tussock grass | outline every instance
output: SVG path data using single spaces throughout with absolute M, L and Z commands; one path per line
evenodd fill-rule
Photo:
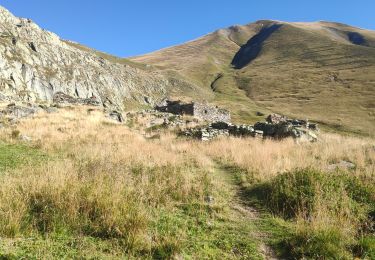
M 374 186 L 367 183 L 357 177 L 347 173 L 338 172 L 328 173 L 310 169 L 303 169 L 279 175 L 267 183 L 263 191 L 263 198 L 271 211 L 284 217 L 296 219 L 296 227 L 294 236 L 287 241 L 292 253 L 297 258 L 307 257 L 312 258 L 350 258 L 350 250 L 360 241 L 362 237 L 371 234 L 373 222 L 372 216 L 375 209 L 375 191 Z

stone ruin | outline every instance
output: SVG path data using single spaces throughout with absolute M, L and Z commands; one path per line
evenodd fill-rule
M 309 120 L 289 119 L 284 116 L 276 114 L 272 114 L 267 117 L 266 122 L 258 122 L 254 125 L 236 125 L 225 122 L 215 122 L 210 124 L 206 127 L 198 127 L 189 129 L 182 132 L 182 135 L 199 139 L 205 141 L 213 139 L 219 136 L 252 137 L 256 137 L 280 139 L 291 137 L 295 139 L 302 139 L 313 142 L 317 141 L 317 134 L 318 128 L 316 124 L 309 123 Z
M 263 136 L 263 133 L 254 129 L 254 127 L 250 125 L 235 125 L 230 123 L 222 122 L 216 122 L 210 123 L 207 127 L 203 127 L 191 128 L 186 130 L 181 133 L 182 135 L 190 137 L 199 139 L 203 141 L 208 141 L 220 136 L 232 136 L 241 137 L 250 136 L 252 137 Z
M 294 119 L 290 119 L 284 116 L 276 114 L 272 114 L 267 117 L 266 122 L 258 122 L 254 125 L 254 129 L 263 132 L 263 137 L 270 137 L 274 138 L 279 139 L 290 137 L 297 138 L 304 138 L 310 141 L 317 141 L 317 137 L 316 133 L 318 129 L 317 125 L 309 122 L 308 120 Z
M 155 109 L 160 112 L 169 113 L 177 115 L 190 115 L 196 118 L 204 121 L 215 122 L 223 122 L 230 123 L 231 119 L 230 112 L 224 109 L 222 109 L 216 106 L 211 105 L 204 103 L 193 102 L 189 103 L 184 103 L 180 101 L 173 101 L 167 100 L 161 105 L 156 107 Z

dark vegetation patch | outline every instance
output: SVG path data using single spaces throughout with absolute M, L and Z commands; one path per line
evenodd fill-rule
M 347 35 L 350 42 L 357 45 L 367 45 L 366 40 L 363 35 L 360 34 L 356 32 L 347 32 Z
M 283 25 L 280 24 L 274 24 L 269 26 L 261 28 L 260 32 L 250 39 L 246 44 L 242 46 L 238 52 L 235 55 L 231 63 L 236 69 L 241 69 L 248 65 L 250 63 L 255 59 L 257 58 L 261 51 L 263 46 L 263 43 L 276 31 Z

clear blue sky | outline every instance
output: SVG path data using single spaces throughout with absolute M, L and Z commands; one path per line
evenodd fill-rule
M 310 21 L 325 20 L 341 22 L 364 28 L 375 30 L 375 0 L 271 0 L 266 1 L 240 0 L 140 0 L 0 0 L 0 4 L 18 16 L 30 18 L 40 25 L 41 27 L 56 33 L 62 38 L 76 41 L 102 51 L 124 57 L 137 55 L 191 40 L 220 28 L 227 27 L 234 24 L 244 24 L 261 19 L 271 19 L 287 21 Z

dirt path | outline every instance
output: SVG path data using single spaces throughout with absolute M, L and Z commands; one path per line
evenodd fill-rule
M 253 237 L 258 241 L 259 245 L 259 252 L 264 259 L 269 260 L 275 260 L 279 259 L 276 255 L 273 249 L 266 244 L 263 239 L 268 235 L 256 229 L 257 223 L 261 218 L 261 213 L 254 207 L 245 202 L 242 195 L 243 192 L 241 188 L 237 183 L 235 173 L 230 167 L 221 166 L 218 162 L 215 166 L 215 172 L 224 182 L 228 188 L 231 192 L 232 196 L 230 203 L 230 207 L 234 214 L 238 215 L 238 218 L 245 218 L 245 220 L 248 224 L 253 226 L 252 231 L 249 235 Z

